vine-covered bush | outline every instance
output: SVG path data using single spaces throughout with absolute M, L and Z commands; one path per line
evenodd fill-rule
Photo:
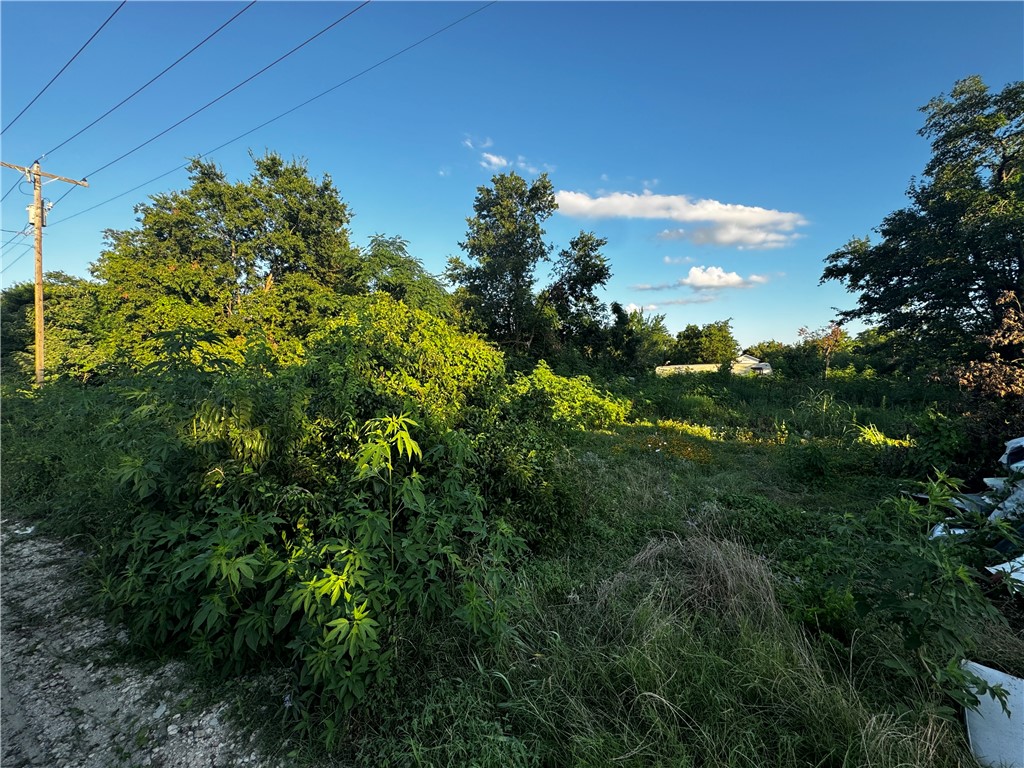
M 467 408 L 484 406 L 503 385 L 505 369 L 501 352 L 475 335 L 463 333 L 444 321 L 423 311 L 412 309 L 384 294 L 349 299 L 343 316 L 309 339 L 311 371 L 335 388 L 340 386 L 353 405 L 364 412 L 414 410 L 426 421 L 441 427 L 450 427 L 460 422 Z

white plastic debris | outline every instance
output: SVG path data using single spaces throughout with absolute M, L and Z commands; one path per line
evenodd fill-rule
M 1024 472 L 1024 436 L 1005 442 L 1006 450 L 999 460 L 1000 463 L 1007 467 L 1010 472 Z
M 987 567 L 987 570 L 995 572 L 1001 572 L 1019 581 L 1024 582 L 1024 553 L 1016 558 L 1004 563 Z
M 981 704 L 975 709 L 965 710 L 965 720 L 971 749 L 980 764 L 994 768 L 1024 768 L 1024 679 L 1007 674 L 973 662 L 964 661 L 962 668 L 979 676 L 992 686 L 999 685 L 1007 691 L 1006 707 L 1011 711 L 1008 716 L 999 702 L 986 695 L 981 697 Z
M 24 536 L 31 535 L 35 530 L 35 526 L 31 526 L 21 529 L 17 529 L 13 532 L 17 535 Z

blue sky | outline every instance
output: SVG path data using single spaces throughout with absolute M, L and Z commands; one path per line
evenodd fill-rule
M 363 246 L 373 233 L 403 236 L 428 269 L 439 274 L 463 237 L 477 187 L 497 172 L 549 173 L 561 208 L 545 227 L 557 250 L 582 228 L 606 238 L 613 276 L 603 297 L 665 315 L 670 330 L 730 318 L 741 345 L 772 338 L 792 343 L 800 326 L 821 327 L 856 299 L 836 284 L 818 286 L 824 257 L 855 236 L 867 236 L 887 213 L 906 204 L 905 189 L 930 156 L 918 108 L 969 74 L 978 74 L 995 90 L 1024 76 L 1024 3 L 854 3 L 498 2 L 322 98 L 210 155 L 234 179 L 250 174 L 249 150 L 305 157 L 313 175 L 330 174 L 353 213 L 353 241 Z M 288 58 L 161 138 L 89 178 L 90 188 L 73 190 L 51 212 L 44 243 L 45 269 L 84 275 L 103 248 L 103 231 L 135 226 L 133 207 L 149 195 L 186 186 L 183 169 L 94 210 L 78 214 L 222 144 L 366 69 L 485 5 L 473 2 L 392 2 L 375 0 Z M 211 101 L 347 12 L 356 3 L 263 1 L 259 2 L 147 89 L 92 128 L 43 159 L 43 171 L 80 179 Z M 145 83 L 244 7 L 245 3 L 132 1 L 123 7 L 58 79 L 2 136 L 2 160 L 27 166 Z M 118 5 L 114 2 L 4 2 L 0 3 L 3 125 L 7 126 Z M 22 183 L 3 203 L 3 285 L 32 279 L 31 237 L 18 239 L 32 187 Z M 56 201 L 68 188 L 59 182 L 44 186 L 44 197 Z M 5 168 L 0 180 L 5 193 L 18 177 Z

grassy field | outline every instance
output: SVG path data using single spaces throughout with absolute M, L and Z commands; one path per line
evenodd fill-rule
M 438 647 L 425 690 L 410 691 L 400 717 L 364 737 L 361 759 L 424 765 L 515 765 L 932 766 L 973 764 L 952 700 L 922 674 L 896 675 L 893 669 L 915 659 L 894 623 L 857 613 L 852 589 L 873 548 L 861 521 L 909 486 L 917 457 L 901 440 L 864 440 L 856 424 L 881 426 L 905 437 L 938 393 L 894 389 L 874 383 L 856 406 L 823 386 L 791 386 L 746 380 L 724 384 L 710 376 L 690 382 L 650 381 L 621 388 L 645 405 L 648 418 L 604 432 L 580 432 L 573 439 L 575 499 L 585 514 L 572 535 L 550 541 L 517 572 L 518 608 L 508 640 L 492 653 L 470 653 L 456 644 Z M 987 615 L 976 619 L 963 612 L 963 637 L 976 659 L 1024 674 L 1024 634 Z
M 930 545 L 926 535 L 931 522 L 942 517 L 950 489 L 938 482 L 928 489 L 933 505 L 918 508 L 900 496 L 936 457 L 993 470 L 994 462 L 968 457 L 945 412 L 954 394 L 880 381 L 787 382 L 710 376 L 609 382 L 610 389 L 634 403 L 629 419 L 601 428 L 562 430 L 562 458 L 546 471 L 565 524 L 547 530 L 505 572 L 503 629 L 484 638 L 444 616 L 402 622 L 394 631 L 392 673 L 370 690 L 342 721 L 311 720 L 295 732 L 282 692 L 211 680 L 211 688 L 234 695 L 241 714 L 257 703 L 281 701 L 272 717 L 248 722 L 274 751 L 299 764 L 474 766 L 972 766 L 958 713 L 969 683 L 957 674 L 957 654 L 1024 675 L 1024 632 L 1015 607 L 966 570 L 983 563 L 959 544 Z M 42 523 L 68 532 L 67 511 Z M 338 733 L 327 752 L 321 735 L 328 726 Z M 7 502 L 20 503 L 7 480 Z

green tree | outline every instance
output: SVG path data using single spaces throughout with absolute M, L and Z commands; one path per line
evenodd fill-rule
M 301 161 L 286 162 L 276 153 L 252 159 L 256 168 L 249 181 L 231 183 L 215 165 L 196 159 L 189 166 L 191 185 L 185 190 L 155 195 L 150 203 L 137 206 L 140 225 L 132 230 L 106 232 L 107 247 L 90 270 L 97 281 L 102 321 L 98 330 L 104 355 L 136 364 L 151 361 L 160 348 L 158 335 L 171 327 L 221 331 L 240 351 L 250 334 L 266 335 L 272 346 L 287 355 L 296 353 L 300 340 L 322 321 L 337 314 L 339 297 L 361 289 L 359 253 L 349 244 L 349 211 L 328 176 L 316 182 Z
M 978 76 L 957 81 L 949 97 L 941 95 L 922 108 L 927 118 L 919 134 L 931 140 L 933 154 L 924 171 L 924 179 L 909 186 L 910 206 L 887 215 L 878 230 L 882 240 L 874 245 L 866 238 L 853 240 L 827 257 L 822 282 L 835 279 L 859 294 L 857 307 L 840 313 L 842 318 L 877 321 L 881 331 L 904 334 L 916 344 L 918 351 L 943 362 L 980 358 L 984 353 L 983 339 L 995 332 L 1002 314 L 999 300 L 1007 291 L 1024 296 L 1024 82 L 1009 83 L 1000 93 L 992 93 Z
M 595 292 L 600 287 L 604 286 L 611 277 L 610 265 L 600 250 L 607 245 L 607 239 L 596 237 L 593 233 L 582 232 L 570 241 L 569 248 L 561 250 L 554 268 L 554 280 L 541 297 L 555 309 L 561 324 L 562 338 L 566 341 L 582 334 L 587 329 L 599 323 L 605 310 Z
M 379 234 L 371 237 L 369 246 L 362 254 L 358 276 L 360 285 L 368 293 L 385 293 L 414 309 L 420 309 L 436 316 L 451 319 L 455 313 L 452 300 L 439 281 L 427 272 L 420 261 L 408 253 L 408 242 L 400 237 L 389 237 Z
M 611 361 L 612 367 L 624 373 L 650 373 L 657 366 L 665 362 L 672 348 L 673 340 L 666 327 L 664 315 L 645 315 L 642 309 L 626 310 L 619 302 L 612 302 L 610 306 L 613 321 L 607 332 L 607 354 Z
M 478 187 L 474 205 L 474 216 L 467 219 L 468 228 L 465 241 L 460 243 L 471 263 L 454 257 L 449 260 L 447 278 L 462 289 L 457 294 L 462 300 L 476 328 L 493 340 L 522 353 L 528 352 L 537 329 L 538 309 L 534 288 L 536 267 L 540 262 L 549 260 L 552 247 L 545 242 L 542 224 L 557 208 L 552 185 L 545 173 L 531 183 L 514 173 L 494 175 L 491 186 Z
M 836 354 L 841 351 L 850 347 L 850 340 L 848 336 L 838 323 L 832 322 L 827 325 L 814 331 L 802 326 L 798 331 L 798 335 L 802 340 L 802 344 L 815 352 L 822 365 L 822 377 L 827 379 L 829 369 Z
M 97 328 L 99 321 L 99 308 L 96 283 L 61 272 L 49 272 L 44 275 L 44 331 L 45 367 L 47 376 L 67 375 L 84 380 L 90 377 L 103 361 L 97 347 Z M 0 359 L 6 374 L 17 373 L 29 376 L 34 373 L 34 290 L 31 282 L 11 285 L 0 294 Z
M 680 364 L 722 364 L 731 363 L 739 353 L 739 345 L 732 333 L 731 318 L 700 326 L 690 324 L 676 335 L 676 342 L 670 354 L 673 362 Z
M 746 348 L 745 352 L 757 358 L 762 361 L 768 362 L 774 366 L 777 359 L 781 356 L 787 346 L 776 340 L 772 339 L 759 342 L 756 344 Z

